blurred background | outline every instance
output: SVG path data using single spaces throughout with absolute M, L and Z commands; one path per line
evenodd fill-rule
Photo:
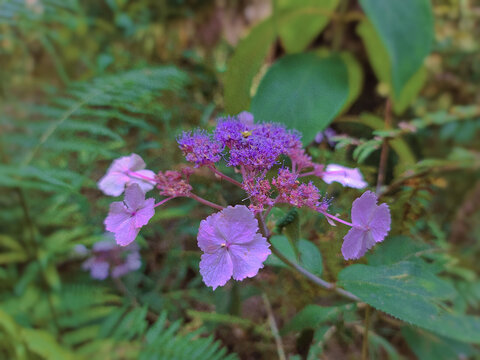
M 308 151 L 316 161 L 360 168 L 371 187 L 383 185 L 382 200 L 391 204 L 393 222 L 392 237 L 408 244 L 408 256 L 421 259 L 457 290 L 447 303 L 462 314 L 480 314 L 480 179 L 480 2 L 473 0 L 406 0 L 404 4 L 417 3 L 409 13 L 400 5 L 379 4 L 372 0 L 135 0 L 0 0 L 0 359 L 272 359 L 280 357 L 291 359 L 361 359 L 364 307 L 348 305 L 333 294 L 313 287 L 307 280 L 284 268 L 270 264 L 256 277 L 212 291 L 204 285 L 198 272 L 200 253 L 195 242 L 199 222 L 212 212 L 189 199 L 177 199 L 159 209 L 137 239 L 138 247 L 118 251 L 102 226 L 111 201 L 95 187 L 113 159 L 137 152 L 153 171 L 182 168 L 185 162 L 175 140 L 183 130 L 214 127 L 216 117 L 251 110 L 259 121 L 280 121 L 303 132 Z M 475 345 L 414 327 L 378 310 L 372 314 L 368 347 L 370 359 L 452 359 L 480 358 Z M 323 259 L 322 278 L 334 282 L 346 264 L 339 251 L 345 230 L 333 228 L 315 214 L 301 209 L 299 213 L 301 236 L 317 245 Z M 242 203 L 245 194 L 199 169 L 191 180 L 200 195 L 223 205 Z M 317 183 L 321 191 L 335 198 L 332 211 L 347 215 L 358 190 Z M 374 252 L 368 264 L 380 264 L 399 254 L 394 247 Z M 310 304 L 322 305 L 332 312 L 301 318 L 293 316 Z M 318 88 L 307 82 L 297 85 L 295 75 L 308 77 L 312 74 L 326 82 Z M 96 260 L 108 264 L 110 271 L 105 278 L 92 265 Z M 316 105 L 309 109 L 294 106 L 304 97 Z M 298 59 L 293 72 L 282 59 Z M 291 108 L 280 108 L 271 99 L 277 99 Z M 308 63 L 311 53 L 318 57 L 318 64 Z M 113 276 L 114 268 L 122 265 L 119 276 Z M 275 328 L 280 328 L 281 345 Z

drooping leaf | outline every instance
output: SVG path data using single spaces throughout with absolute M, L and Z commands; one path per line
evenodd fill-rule
M 370 305 L 404 321 L 456 340 L 467 342 L 480 343 L 480 318 L 475 316 L 452 313 L 441 301 L 454 297 L 456 292 L 451 285 L 437 277 L 422 266 L 411 262 L 401 262 L 392 265 L 382 266 L 352 265 L 343 270 L 339 276 L 339 285 L 351 292 Z
M 407 83 L 422 65 L 424 59 L 430 52 L 433 40 L 433 15 L 430 0 L 409 0 L 395 1 L 373 0 L 360 0 L 360 3 L 369 20 L 373 25 L 387 52 L 390 62 L 392 83 L 396 94 L 400 94 Z
M 275 63 L 268 71 L 262 80 L 251 104 L 251 110 L 255 117 L 256 121 L 263 122 L 273 121 L 283 123 L 288 127 L 297 129 L 302 133 L 304 143 L 310 143 L 314 138 L 316 133 L 324 129 L 330 124 L 346 102 L 349 96 L 348 77 L 348 71 L 341 57 L 334 55 L 322 58 L 312 53 L 287 55 Z

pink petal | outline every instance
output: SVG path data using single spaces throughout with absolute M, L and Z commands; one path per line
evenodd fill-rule
M 152 198 L 150 198 L 144 201 L 143 207 L 136 211 L 135 216 L 134 214 L 135 228 L 139 228 L 147 224 L 152 217 L 153 217 L 155 212 L 154 207 L 155 200 Z
M 243 205 L 238 205 L 234 207 L 229 206 L 220 212 L 221 216 L 216 219 L 216 226 L 220 234 L 227 240 L 229 244 L 239 244 L 251 242 L 258 230 L 258 222 L 251 210 L 247 207 Z
M 339 182 L 344 186 L 361 189 L 362 188 L 366 188 L 367 184 L 364 180 L 362 175 L 359 169 L 355 168 L 351 168 L 345 167 L 335 164 L 329 164 L 322 175 L 322 179 L 327 183 L 330 184 L 333 182 Z
M 353 224 L 363 226 L 368 226 L 373 218 L 376 209 L 377 197 L 372 191 L 367 191 L 354 201 L 352 205 L 351 216 Z
M 109 269 L 109 264 L 108 262 L 100 261 L 102 262 L 97 261 L 95 262 L 94 262 L 90 268 L 90 276 L 95 279 L 99 280 L 103 280 L 107 278 L 108 277 Z
M 204 252 L 209 253 L 213 253 L 219 249 L 222 244 L 226 243 L 226 239 L 219 232 L 216 226 L 217 219 L 221 216 L 221 212 L 219 212 L 209 216 L 204 220 L 201 221 L 197 238 L 198 245 L 200 249 Z
M 353 259 L 357 259 L 363 256 L 366 252 L 369 249 L 375 245 L 375 241 L 369 231 L 359 229 L 355 228 L 351 228 L 347 234 L 344 238 L 341 250 L 345 260 Z
M 105 194 L 111 196 L 118 196 L 122 194 L 124 190 L 125 184 L 131 179 L 123 173 L 115 172 L 108 172 L 105 176 L 101 178 L 97 184 L 100 190 Z
M 140 170 L 145 169 L 146 165 L 142 158 L 138 155 L 134 153 L 133 153 L 129 156 L 121 159 L 125 159 L 125 163 L 123 163 L 127 166 L 127 170 L 129 170 L 137 172 Z
M 223 246 L 213 253 L 205 253 L 201 256 L 200 267 L 200 273 L 202 276 L 204 282 L 207 286 L 211 286 L 215 290 L 219 286 L 225 285 L 227 281 L 231 278 L 233 270 L 232 260 L 230 256 L 226 250 Z
M 376 242 L 380 242 L 384 240 L 390 230 L 391 220 L 390 212 L 387 204 L 383 203 L 377 207 L 373 216 L 374 216 L 370 224 L 371 233 L 373 238 Z
M 145 195 L 138 184 L 134 183 L 127 187 L 125 191 L 125 196 L 124 201 L 130 211 L 136 211 L 144 206 L 145 200 Z
M 128 211 L 123 202 L 114 202 L 110 204 L 110 208 L 109 213 L 107 217 L 104 222 L 105 226 L 106 226 L 106 230 L 114 233 L 127 222 L 131 221 L 131 213 Z
M 263 263 L 271 253 L 269 249 L 270 245 L 262 235 L 256 234 L 253 240 L 247 243 L 230 245 L 229 250 L 233 264 L 233 278 L 236 280 L 242 280 L 248 277 L 252 277 L 256 275 L 261 267 L 263 269 Z
M 134 241 L 138 234 L 140 230 L 140 228 L 136 228 L 134 222 L 133 217 L 132 220 L 124 223 L 123 225 L 119 227 L 115 233 L 115 239 L 118 245 L 125 246 L 129 245 L 130 243 Z

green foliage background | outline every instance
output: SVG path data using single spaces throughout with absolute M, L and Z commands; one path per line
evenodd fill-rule
M 429 0 L 295 0 L 224 2 L 219 1 L 145 0 L 0 0 L 0 359 L 271 359 L 362 358 L 379 359 L 447 359 L 480 357 L 480 287 L 478 258 L 480 254 L 480 106 L 480 7 L 475 1 Z M 361 301 L 352 302 L 309 282 L 272 256 L 257 277 L 216 290 L 206 289 L 197 270 L 200 254 L 195 242 L 199 222 L 212 212 L 189 200 L 176 200 L 161 208 L 138 239 L 142 255 L 142 268 L 118 280 L 94 281 L 80 268 L 84 259 L 74 251 L 76 245 L 90 246 L 104 237 L 103 221 L 110 201 L 97 190 L 96 183 L 113 159 L 135 152 L 143 157 L 151 170 L 178 168 L 183 161 L 174 139 L 183 130 L 214 126 L 216 115 L 237 113 L 249 109 L 258 120 L 282 122 L 301 131 L 309 153 L 316 161 L 360 167 L 371 187 L 377 184 L 378 171 L 386 175 L 380 186 L 381 199 L 391 207 L 393 228 L 389 237 L 356 265 L 343 261 L 339 250 L 346 229 L 332 227 L 315 213 L 285 208 L 272 210 L 268 225 L 277 231 L 272 242 L 285 256 L 317 275 L 355 294 Z M 223 205 L 240 203 L 245 195 L 199 170 L 192 181 L 199 194 Z M 314 180 L 321 191 L 334 198 L 331 211 L 347 218 L 352 202 L 361 192 Z M 316 134 L 330 125 L 338 132 L 336 147 L 312 142 Z M 389 149 L 384 166 L 380 165 L 382 148 Z

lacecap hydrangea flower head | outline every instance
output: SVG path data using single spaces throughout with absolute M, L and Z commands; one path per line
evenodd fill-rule
M 269 241 L 271 233 L 266 224 L 266 218 L 274 206 L 282 204 L 298 208 L 308 208 L 325 217 L 331 225 L 336 221 L 352 228 L 344 238 L 342 253 L 345 259 L 358 259 L 376 243 L 384 240 L 390 229 L 390 213 L 386 204 L 377 205 L 378 200 L 375 194 L 368 191 L 354 201 L 352 209 L 352 224 L 328 212 L 332 199 L 323 196 L 313 182 L 303 179 L 316 177 L 328 184 L 337 182 L 344 186 L 359 189 L 368 186 L 359 169 L 351 168 L 336 164 L 319 164 L 314 162 L 303 146 L 300 133 L 277 123 L 255 123 L 253 115 L 245 111 L 238 115 L 218 119 L 214 131 L 198 130 L 182 133 L 177 139 L 179 148 L 192 167 L 155 173 L 145 169 L 146 165 L 139 155 L 134 154 L 115 160 L 99 183 L 99 187 L 106 195 L 117 196 L 125 192 L 123 201 L 113 202 L 105 222 L 106 229 L 114 234 L 117 244 L 124 246 L 132 243 L 140 231 L 153 217 L 156 208 L 178 197 L 191 198 L 218 211 L 201 221 L 197 239 L 201 252 L 200 273 L 206 285 L 214 289 L 225 284 L 232 278 L 239 281 L 256 275 L 271 252 Z M 190 176 L 200 168 L 207 168 L 221 181 L 227 181 L 246 192 L 245 203 L 222 206 L 199 196 L 190 182 Z M 220 171 L 218 167 L 220 163 L 235 169 L 231 176 Z M 154 197 L 145 195 L 154 189 L 163 199 L 155 203 Z

